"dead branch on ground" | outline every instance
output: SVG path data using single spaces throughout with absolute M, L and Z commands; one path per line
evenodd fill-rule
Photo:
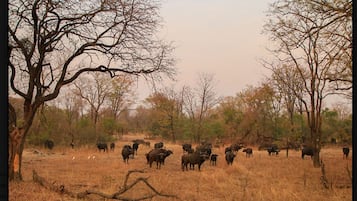
M 45 180 L 43 177 L 39 176 L 35 170 L 33 170 L 33 181 L 50 190 L 62 194 L 68 195 L 73 198 L 78 198 L 82 199 L 86 197 L 91 194 L 99 196 L 103 198 L 127 201 L 138 201 L 143 200 L 150 199 L 156 196 L 166 197 L 171 198 L 175 198 L 181 200 L 178 196 L 175 195 L 165 194 L 158 191 L 148 182 L 148 178 L 140 177 L 138 178 L 130 184 L 128 184 L 128 179 L 132 173 L 146 173 L 142 170 L 129 170 L 125 177 L 124 181 L 123 186 L 119 188 L 119 191 L 112 194 L 107 194 L 99 191 L 93 190 L 87 190 L 78 193 L 72 192 L 66 189 L 64 185 L 56 185 L 56 182 L 51 183 Z M 137 198 L 129 198 L 120 196 L 129 190 L 135 187 L 139 182 L 142 182 L 154 193 L 147 195 Z

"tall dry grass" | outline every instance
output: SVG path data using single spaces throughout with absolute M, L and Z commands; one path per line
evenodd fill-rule
M 44 154 L 33 154 L 33 148 L 25 149 L 23 156 L 23 176 L 25 181 L 20 183 L 9 182 L 9 201 L 33 201 L 77 200 L 64 195 L 58 194 L 40 186 L 32 181 L 32 170 L 36 170 L 39 175 L 56 185 L 63 184 L 68 191 L 81 192 L 88 189 L 96 190 L 110 194 L 116 192 L 123 184 L 124 178 L 128 171 L 134 169 L 145 170 L 145 173 L 134 173 L 129 179 L 129 183 L 140 177 L 147 177 L 150 184 L 162 193 L 177 195 L 181 200 L 190 201 L 250 201 L 288 201 L 317 201 L 324 200 L 337 201 L 352 200 L 352 194 L 351 181 L 348 174 L 347 167 L 352 171 L 352 159 L 343 160 L 341 148 L 327 148 L 322 150 L 321 157 L 325 164 L 326 177 L 330 183 L 330 189 L 325 189 L 320 181 L 321 169 L 312 167 L 312 161 L 308 158 L 302 161 L 300 152 L 290 151 L 288 159 L 283 151 L 277 156 L 268 156 L 267 151 L 259 151 L 253 147 L 253 158 L 247 158 L 240 150 L 231 167 L 227 165 L 224 158 L 224 148 L 214 148 L 213 152 L 218 154 L 217 166 L 213 166 L 207 161 L 201 166 L 201 172 L 197 169 L 183 172 L 180 164 L 182 152 L 181 144 L 171 144 L 165 143 L 167 149 L 173 150 L 174 154 L 169 156 L 160 170 L 156 169 L 156 164 L 151 169 L 146 163 L 145 154 L 152 149 L 144 146 L 139 146 L 138 155 L 133 159 L 129 160 L 129 164 L 124 163 L 121 156 L 121 147 L 125 144 L 130 144 L 131 139 L 139 136 L 131 136 L 117 142 L 115 152 L 99 153 L 94 146 L 72 150 L 68 148 L 61 148 L 55 147 L 53 151 L 41 150 Z M 140 183 L 124 195 L 132 198 L 136 198 L 152 193 L 148 187 Z M 156 197 L 151 200 L 178 200 L 172 198 Z M 91 195 L 87 200 L 103 200 L 97 196 Z

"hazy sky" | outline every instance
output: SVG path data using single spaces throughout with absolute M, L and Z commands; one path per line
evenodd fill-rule
M 266 18 L 264 11 L 267 11 L 269 1 L 273 3 L 273 0 L 185 0 L 164 0 L 162 4 L 161 15 L 164 21 L 163 23 L 162 36 L 167 41 L 173 41 L 175 48 L 174 55 L 177 60 L 176 67 L 178 71 L 177 79 L 178 83 L 174 86 L 190 85 L 188 86 L 195 87 L 198 74 L 202 72 L 212 74 L 217 82 L 216 91 L 218 96 L 232 96 L 241 91 L 248 85 L 256 85 L 270 72 L 257 61 L 265 56 L 267 52 L 265 49 L 269 43 L 267 36 L 262 34 L 262 27 Z M 138 87 L 138 96 L 145 99 L 149 93 L 143 82 Z

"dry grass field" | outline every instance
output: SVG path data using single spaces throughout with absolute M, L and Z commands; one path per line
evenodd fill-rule
M 290 151 L 288 159 L 283 151 L 277 156 L 269 156 L 266 151 L 259 151 L 253 146 L 253 157 L 247 159 L 241 149 L 232 166 L 228 166 L 224 158 L 224 147 L 218 148 L 213 148 L 213 152 L 218 154 L 217 166 L 213 166 L 207 161 L 201 166 L 201 172 L 196 169 L 183 172 L 180 164 L 182 152 L 182 145 L 165 143 L 166 148 L 172 150 L 174 154 L 168 157 L 161 169 L 157 169 L 155 164 L 151 169 L 146 163 L 145 153 L 151 150 L 155 141 L 151 141 L 151 148 L 140 145 L 137 156 L 129 160 L 129 164 L 125 164 L 122 159 L 121 150 L 124 144 L 131 144 L 131 140 L 141 136 L 128 136 L 117 142 L 115 152 L 99 153 L 95 146 L 91 147 L 74 149 L 57 147 L 50 151 L 39 148 L 40 153 L 34 153 L 35 148 L 28 148 L 24 150 L 22 167 L 24 182 L 9 182 L 9 201 L 38 201 L 81 200 L 57 193 L 41 186 L 32 180 L 32 170 L 36 171 L 39 175 L 54 185 L 64 185 L 65 189 L 74 192 L 82 192 L 89 189 L 111 194 L 118 191 L 123 185 L 125 176 L 129 170 L 144 170 L 144 173 L 134 173 L 129 177 L 128 184 L 140 177 L 148 177 L 148 182 L 158 191 L 165 194 L 177 195 L 179 199 L 157 196 L 150 200 L 219 201 L 319 201 L 323 200 L 336 201 L 352 201 L 352 183 L 346 167 L 352 172 L 351 152 L 348 160 L 343 159 L 341 147 L 324 148 L 321 152 L 321 156 L 325 164 L 326 175 L 330 184 L 329 189 L 325 189 L 321 183 L 320 178 L 322 174 L 320 168 L 312 168 L 312 160 L 308 157 L 302 160 L 300 151 Z M 123 195 L 130 198 L 138 198 L 154 193 L 143 183 L 139 183 Z M 96 195 L 90 195 L 84 200 L 106 200 Z

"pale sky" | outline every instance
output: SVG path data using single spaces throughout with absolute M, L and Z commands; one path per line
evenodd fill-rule
M 196 87 L 196 80 L 199 73 L 203 73 L 214 74 L 214 78 L 217 82 L 216 91 L 218 96 L 234 96 L 249 85 L 257 86 L 270 72 L 259 63 L 259 59 L 264 58 L 267 54 L 266 48 L 269 44 L 267 36 L 262 34 L 262 28 L 266 18 L 266 12 L 268 8 L 268 4 L 274 0 L 185 0 L 165 0 L 162 2 L 161 15 L 164 21 L 161 34 L 166 41 L 173 41 L 175 48 L 174 55 L 177 60 L 176 66 L 178 73 L 176 78 L 178 82 L 175 86 L 187 85 L 192 87 Z M 145 83 L 139 83 L 137 92 L 140 99 L 146 98 L 150 93 Z

